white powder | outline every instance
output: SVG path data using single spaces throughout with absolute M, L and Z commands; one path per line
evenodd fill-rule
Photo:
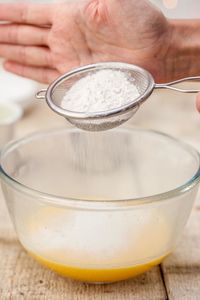
M 76 82 L 67 92 L 63 99 L 61 103 L 61 107 L 67 110 L 79 112 L 95 112 L 106 111 L 112 109 L 117 108 L 126 104 L 132 101 L 138 97 L 139 93 L 134 83 L 134 79 L 128 74 L 121 71 L 115 70 L 100 70 L 100 71 L 90 74 Z
M 25 237 L 21 236 L 21 240 L 27 249 L 34 253 L 39 254 L 47 259 L 69 265 L 77 264 L 84 265 L 97 264 L 101 266 L 111 264 L 119 264 L 123 265 L 124 262 L 130 262 L 143 260 L 144 258 L 153 257 L 164 252 L 168 244 L 170 236 L 170 227 L 161 211 L 156 209 L 139 209 L 127 211 L 115 211 L 111 212 L 99 211 L 79 211 L 63 210 L 62 208 L 44 207 L 36 214 L 35 212 L 32 218 L 28 218 L 26 227 L 27 233 Z

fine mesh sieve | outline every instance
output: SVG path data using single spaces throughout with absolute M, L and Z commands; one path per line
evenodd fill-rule
M 66 118 L 72 124 L 79 128 L 90 131 L 100 131 L 110 129 L 118 126 L 130 119 L 135 113 L 139 107 L 151 94 L 155 88 L 164 88 L 185 93 L 195 93 L 200 91 L 200 90 L 181 89 L 173 86 L 175 84 L 186 81 L 192 81 L 199 80 L 200 76 L 196 77 L 190 77 L 164 84 L 156 84 L 151 74 L 144 69 L 138 66 L 124 63 L 114 62 L 106 62 L 104 63 L 100 63 L 89 65 L 75 69 L 67 73 L 60 77 L 51 84 L 50 85 L 47 90 L 42 90 L 37 93 L 36 98 L 39 99 L 45 99 L 51 109 L 58 114 Z M 61 103 L 68 90 L 79 80 L 84 77 L 100 71 L 101 70 L 117 70 L 125 73 L 129 75 L 129 77 L 134 79 L 134 84 L 139 92 L 139 96 L 123 106 L 106 111 L 96 112 L 78 112 L 67 110 L 61 107 Z

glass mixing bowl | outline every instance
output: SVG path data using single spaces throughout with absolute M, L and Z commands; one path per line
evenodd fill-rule
M 1 154 L 1 168 L 0 173 L 3 190 L 9 211 L 21 244 L 39 262 L 50 269 L 62 275 L 87 282 L 112 282 L 129 278 L 144 272 L 161 262 L 175 247 L 190 214 L 197 191 L 200 178 L 200 156 L 192 147 L 163 134 L 148 130 L 118 128 L 106 132 L 94 133 L 82 131 L 75 129 L 67 129 L 36 134 L 10 144 L 5 147 Z

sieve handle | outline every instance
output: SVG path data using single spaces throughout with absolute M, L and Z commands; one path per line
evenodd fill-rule
M 38 99 L 45 99 L 47 89 L 44 89 L 40 90 L 40 91 L 36 93 L 35 97 Z
M 155 84 L 155 88 L 160 89 L 168 89 L 176 91 L 183 93 L 196 93 L 200 92 L 200 87 L 197 91 L 197 89 L 183 89 L 175 87 L 173 85 L 184 82 L 189 81 L 198 81 L 200 80 L 200 76 L 197 76 L 193 77 L 189 77 L 181 79 L 167 83 L 161 84 Z

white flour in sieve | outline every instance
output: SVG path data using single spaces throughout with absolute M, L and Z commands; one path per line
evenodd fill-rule
M 134 79 L 128 74 L 121 71 L 115 70 L 101 70 L 97 72 L 90 74 L 76 82 L 66 93 L 61 103 L 61 107 L 67 110 L 79 112 L 96 112 L 105 111 L 117 108 L 122 106 L 132 101 L 138 97 L 139 93 L 134 83 Z

